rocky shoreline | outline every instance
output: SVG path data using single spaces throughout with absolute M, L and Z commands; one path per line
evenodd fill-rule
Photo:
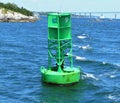
M 8 10 L 4 9 L 0 9 L 0 22 L 34 22 L 38 20 L 38 17 L 36 16 L 27 16 L 17 12 L 15 12 Z

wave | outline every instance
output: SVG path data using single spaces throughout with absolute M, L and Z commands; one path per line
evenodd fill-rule
M 80 60 L 85 61 L 87 59 L 84 57 L 76 56 L 76 60 Z
M 115 96 L 112 96 L 110 93 L 108 96 L 108 99 L 110 99 L 114 100 L 115 98 Z
M 95 63 L 102 66 L 104 65 L 105 66 L 114 66 L 118 68 L 119 66 L 120 68 L 120 65 L 118 64 L 106 62 L 103 61 L 91 60 L 84 57 L 82 57 L 73 55 L 71 56 L 75 57 L 76 60 L 82 61 L 88 63 Z
M 114 75 L 110 75 L 110 78 L 115 78 L 117 76 Z
M 89 73 L 85 73 L 82 75 L 83 79 L 87 78 L 91 78 L 95 80 L 99 80 L 99 78 L 98 78 L 93 74 Z
M 83 34 L 81 35 L 87 36 L 87 34 Z
M 120 67 L 120 64 L 116 63 L 113 65 L 115 65 L 119 67 Z
M 87 34 L 84 34 L 77 36 L 77 38 L 82 39 L 84 39 L 88 37 L 88 35 Z
M 76 60 L 81 60 L 85 61 L 87 59 L 84 57 L 82 57 L 74 55 L 67 53 L 68 56 L 71 56 L 76 58 Z
M 73 44 L 73 47 L 80 47 L 77 45 Z
M 112 100 L 117 103 L 118 103 L 119 99 L 120 101 L 119 96 L 118 97 L 115 95 L 110 94 L 105 98 Z
M 77 47 L 84 50 L 91 50 L 92 48 L 89 44 L 85 46 L 74 45 L 73 43 L 73 47 Z
M 84 39 L 88 37 L 86 36 L 82 35 L 84 36 L 77 36 L 77 38 L 82 39 Z
M 114 75 L 117 73 L 117 70 L 115 70 L 111 72 L 107 72 L 106 74 L 106 72 L 102 74 L 99 75 L 99 77 L 107 76 L 111 78 L 114 78 L 118 75 Z
M 89 46 L 91 45 L 86 45 L 88 46 L 80 46 L 78 47 L 84 50 L 88 50 L 93 48 Z

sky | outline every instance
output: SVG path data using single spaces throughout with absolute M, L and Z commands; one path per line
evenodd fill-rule
M 28 9 L 32 11 L 46 12 L 47 11 L 62 12 L 120 12 L 120 0 L 0 0 L 0 2 L 8 3 L 6 2 L 8 2 L 17 4 L 19 7 L 23 7 Z

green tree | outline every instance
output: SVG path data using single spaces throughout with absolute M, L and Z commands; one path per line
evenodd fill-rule
M 0 2 L 0 8 L 4 8 L 15 12 L 18 12 L 25 15 L 29 16 L 33 16 L 33 13 L 30 11 L 22 7 L 21 8 L 16 5 L 17 4 L 11 3 L 7 3 L 5 4 Z

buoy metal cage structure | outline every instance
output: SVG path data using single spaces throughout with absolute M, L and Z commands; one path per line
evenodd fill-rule
M 71 84 L 77 82 L 79 82 L 81 75 L 80 67 L 75 68 L 73 65 L 72 50 L 72 42 L 71 25 L 71 14 L 69 13 L 49 13 L 48 16 L 48 67 L 46 68 L 42 66 L 40 69 L 42 76 L 42 81 L 47 83 L 56 84 Z

